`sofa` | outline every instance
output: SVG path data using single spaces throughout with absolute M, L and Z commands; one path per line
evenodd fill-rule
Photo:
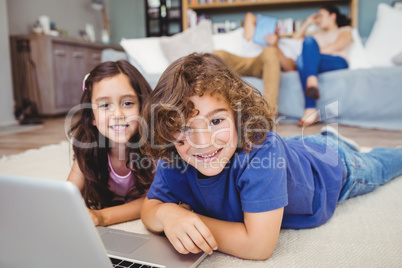
M 321 96 L 317 103 L 322 121 L 360 127 L 402 131 L 402 61 L 402 35 L 396 34 L 402 27 L 402 11 L 382 3 L 378 6 L 376 22 L 364 46 L 357 30 L 353 29 L 352 33 L 354 41 L 350 51 L 349 69 L 328 72 L 319 75 L 319 84 Z M 258 55 L 259 51 L 255 44 L 245 41 L 242 27 L 229 33 L 212 34 L 211 22 L 206 20 L 201 22 L 196 26 L 174 36 L 127 39 L 122 39 L 120 44 L 125 49 L 124 53 L 108 50 L 104 51 L 102 60 L 115 60 L 123 58 L 127 59 L 142 73 L 154 89 L 159 78 L 168 65 L 180 57 L 193 52 L 209 52 L 222 49 L 241 56 L 253 56 Z M 304 98 L 297 72 L 282 72 L 279 92 L 278 111 L 283 121 L 296 121 L 304 114 Z M 301 52 L 301 41 L 288 38 L 280 38 L 279 46 L 285 55 L 295 59 Z M 262 79 L 254 77 L 244 77 L 244 80 L 263 92 L 263 87 Z

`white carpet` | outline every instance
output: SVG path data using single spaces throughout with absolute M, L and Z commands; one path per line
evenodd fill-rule
M 266 261 L 249 261 L 243 260 L 217 252 L 205 259 L 198 267 L 336 267 L 402 267 L 402 177 L 398 177 L 386 185 L 369 194 L 349 200 L 339 205 L 333 217 L 324 225 L 314 229 L 298 230 L 282 230 L 279 239 L 277 246 L 272 257 Z M 21 154 L 0 158 L 0 173 L 56 180 L 66 180 L 72 163 L 73 153 L 67 141 L 59 144 L 47 146 L 36 150 L 29 150 Z M 111 226 L 118 229 L 143 233 L 148 232 L 139 220 Z

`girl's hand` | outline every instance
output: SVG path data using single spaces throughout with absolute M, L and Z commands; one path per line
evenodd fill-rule
M 104 222 L 103 215 L 101 211 L 102 210 L 96 210 L 88 209 L 88 211 L 95 226 L 104 226 L 103 223 Z
M 203 251 L 211 255 L 217 248 L 217 244 L 212 234 L 208 228 L 199 217 L 197 214 L 179 205 L 169 204 L 168 206 L 164 206 L 163 213 L 162 222 L 165 234 L 171 243 L 178 252 L 184 254 L 193 253 L 195 254 Z

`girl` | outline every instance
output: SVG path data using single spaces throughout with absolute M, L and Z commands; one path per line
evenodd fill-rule
M 217 249 L 228 254 L 247 259 L 266 259 L 272 254 L 281 228 L 308 228 L 318 226 L 326 222 L 333 214 L 337 203 L 351 197 L 369 192 L 402 173 L 402 149 L 377 148 L 368 153 L 359 153 L 355 143 L 338 135 L 334 129 L 323 129 L 322 134 L 304 137 L 300 136 L 283 139 L 273 131 L 273 117 L 260 93 L 243 82 L 236 73 L 224 64 L 218 57 L 211 54 L 193 54 L 176 61 L 167 68 L 145 106 L 143 112 L 144 119 L 154 124 L 149 140 L 143 148 L 147 154 L 160 159 L 153 182 L 142 207 L 141 218 L 146 227 L 154 232 L 164 232 L 175 248 L 182 253 L 203 251 L 210 254 Z M 192 209 L 181 207 L 182 202 Z
M 148 97 L 151 91 L 150 86 L 136 68 L 126 61 L 121 60 L 116 62 L 104 62 L 95 67 L 84 79 L 80 110 L 76 114 L 76 121 L 69 131 L 69 135 L 73 140 L 73 147 L 75 158 L 68 180 L 75 184 L 81 191 L 89 210 L 90 214 L 95 225 L 103 226 L 139 218 L 141 206 L 145 195 L 153 179 L 153 162 L 145 161 L 138 148 L 140 137 L 138 133 L 139 115 L 143 103 Z M 139 163 L 146 163 L 141 166 Z
M 305 95 L 305 112 L 298 124 L 300 126 L 312 124 L 319 120 L 319 115 L 316 108 L 316 101 L 320 96 L 317 75 L 324 72 L 348 68 L 348 58 L 350 45 L 353 43 L 350 24 L 350 20 L 345 15 L 341 14 L 338 8 L 332 5 L 328 5 L 322 7 L 317 14 L 313 14 L 309 16 L 301 27 L 299 31 L 294 34 L 293 38 L 303 38 L 308 27 L 314 22 L 322 31 L 312 36 L 305 37 L 303 44 L 302 54 L 297 58 L 296 62 L 301 82 Z

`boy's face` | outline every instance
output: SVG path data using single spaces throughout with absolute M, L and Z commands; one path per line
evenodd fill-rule
M 233 112 L 224 98 L 217 94 L 213 95 L 206 94 L 202 97 L 194 96 L 189 99 L 194 103 L 195 109 L 199 111 L 197 115 L 187 120 L 180 132 L 175 133 L 175 138 L 181 140 L 183 144 L 176 143 L 175 146 L 178 153 L 182 159 L 197 169 L 198 171 L 207 176 L 211 176 L 219 174 L 223 169 L 235 152 L 237 147 L 238 139 Z

